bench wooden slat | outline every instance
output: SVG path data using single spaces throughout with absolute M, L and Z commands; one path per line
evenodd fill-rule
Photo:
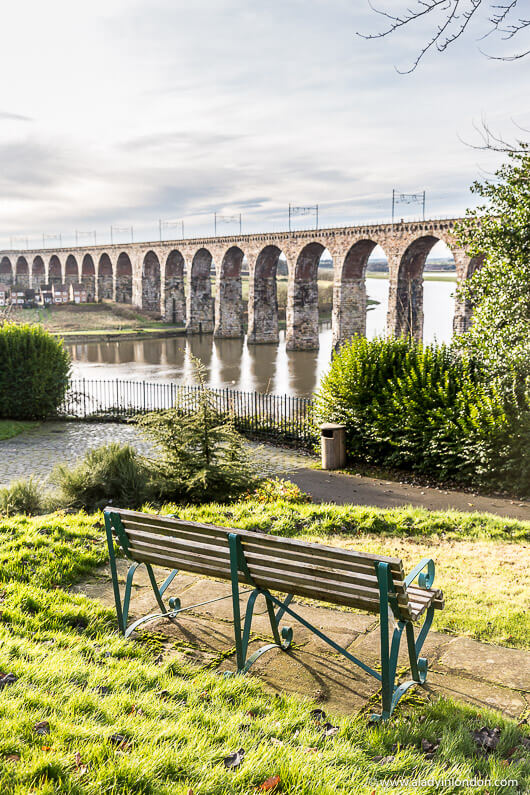
M 278 582 L 282 582 L 284 586 L 281 590 L 289 592 L 291 587 L 302 585 L 309 591 L 314 587 L 321 593 L 326 589 L 331 598 L 335 593 L 350 594 L 352 598 L 367 599 L 379 603 L 379 589 L 349 583 L 344 581 L 339 582 L 330 574 L 316 570 L 302 574 L 291 571 L 283 572 L 273 567 L 251 565 L 250 560 L 247 560 L 251 574 L 258 585 L 265 586 L 274 579 Z M 209 556 L 207 552 L 199 549 L 184 552 L 158 546 L 150 542 L 145 542 L 137 538 L 131 539 L 130 553 L 132 557 L 142 554 L 154 552 L 161 560 L 166 561 L 164 566 L 187 569 L 189 562 L 195 562 L 205 567 L 210 567 L 209 575 L 215 577 L 221 566 L 229 576 L 230 572 L 229 561 Z M 398 595 L 398 603 L 405 606 L 408 602 L 407 594 L 403 593 Z
M 280 558 L 263 552 L 262 546 L 257 543 L 244 542 L 245 557 L 251 571 L 256 566 L 303 574 L 308 574 L 338 580 L 343 582 L 372 588 L 378 590 L 378 584 L 375 568 L 369 566 L 363 567 L 361 572 L 351 572 L 347 565 L 343 568 L 336 567 L 335 561 L 304 555 Z M 164 548 L 174 552 L 176 551 L 197 553 L 198 549 L 203 554 L 229 563 L 229 552 L 228 545 L 221 546 L 219 542 L 203 543 L 198 547 L 196 542 L 181 539 L 174 536 L 163 536 L 137 529 L 132 530 L 129 526 L 127 530 L 131 544 L 135 545 L 137 539 L 143 543 L 155 545 L 160 550 Z M 404 581 L 394 579 L 394 584 L 397 593 L 405 594 L 405 586 Z
M 308 587 L 300 584 L 296 588 L 297 595 L 338 605 L 352 607 L 372 613 L 379 613 L 379 601 L 354 597 L 350 594 L 337 592 L 332 594 L 326 590 Z M 148 562 L 154 565 L 167 566 L 165 559 L 155 554 L 151 554 L 142 551 L 135 555 L 135 561 Z M 282 593 L 290 593 L 289 584 L 282 580 L 272 577 L 266 581 L 266 585 L 270 590 Z M 186 566 L 186 570 L 202 574 L 208 574 L 202 566 L 191 562 Z M 217 569 L 215 576 L 229 580 L 231 573 L 227 570 Z M 413 613 L 404 606 L 401 611 L 404 618 L 411 618 Z M 245 578 L 241 573 L 238 580 L 244 584 Z
M 264 545 L 279 546 L 282 550 L 286 548 L 285 541 L 288 540 L 290 547 L 299 547 L 303 549 L 319 550 L 322 557 L 336 557 L 339 552 L 343 559 L 356 560 L 363 563 L 372 562 L 384 562 L 389 563 L 391 569 L 399 572 L 403 571 L 402 561 L 398 558 L 389 557 L 376 554 L 361 552 L 314 543 L 291 538 L 287 539 L 253 531 L 247 531 L 236 528 L 220 528 L 213 525 L 177 519 L 125 510 L 108 508 L 107 510 L 112 511 L 120 515 L 125 526 L 136 524 L 140 527 L 147 527 L 148 524 L 170 533 L 173 530 L 177 530 L 179 534 L 187 530 L 196 536 L 209 535 L 225 539 L 228 533 L 234 533 L 242 537 L 245 542 L 259 539 Z

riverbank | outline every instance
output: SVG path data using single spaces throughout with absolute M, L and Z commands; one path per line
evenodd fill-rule
M 52 332 L 53 336 L 61 337 L 67 345 L 92 342 L 116 342 L 134 340 L 170 338 L 184 336 L 186 332 L 184 327 L 169 327 L 165 329 L 158 328 L 144 328 L 133 330 L 100 330 L 102 331 L 94 330 L 78 332 Z

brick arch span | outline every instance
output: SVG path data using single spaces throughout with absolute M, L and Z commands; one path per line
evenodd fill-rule
M 31 280 L 33 289 L 38 291 L 41 286 L 45 284 L 45 264 L 42 256 L 38 255 L 33 258 L 31 273 Z M 0 279 L 1 282 L 1 276 Z
M 185 324 L 186 320 L 186 305 L 184 285 L 185 260 L 183 255 L 179 250 L 173 249 L 166 258 L 164 273 L 164 318 L 166 322 L 177 324 Z
M 14 280 L 13 267 L 11 261 L 7 256 L 3 256 L 0 261 L 0 283 L 10 286 L 12 285 Z
M 115 292 L 116 301 L 121 303 L 132 304 L 133 284 L 133 270 L 131 261 L 127 252 L 121 252 L 118 257 L 116 263 Z
M 277 278 L 278 261 L 282 251 L 278 246 L 271 244 L 264 247 L 258 254 L 253 265 L 249 269 L 248 331 L 248 340 L 252 343 L 277 343 L 279 339 L 278 315 Z
M 242 249 L 234 245 L 227 250 L 222 257 L 216 280 L 215 313 L 214 335 L 219 338 L 237 338 L 243 336 L 243 309 L 241 272 L 244 253 Z
M 78 264 L 76 258 L 71 254 L 66 258 L 65 269 L 65 284 L 75 284 L 79 282 L 79 273 Z
M 49 260 L 48 267 L 48 285 L 59 285 L 63 283 L 63 272 L 61 263 L 57 255 L 52 255 Z
M 379 243 L 372 239 L 366 238 L 357 241 L 350 246 L 345 255 L 339 261 L 336 268 L 333 295 L 332 327 L 333 331 L 333 344 L 335 348 L 355 335 L 366 335 L 366 327 L 367 297 L 366 286 L 366 271 L 369 258 L 372 253 Z
M 87 291 L 87 301 L 92 302 L 96 300 L 96 274 L 94 260 L 90 253 L 83 256 L 81 267 L 81 281 Z
M 149 250 L 145 255 L 143 259 L 142 272 L 142 310 L 160 313 L 161 303 L 161 270 L 159 258 L 153 250 Z
M 317 350 L 319 346 L 318 325 L 318 268 L 321 256 L 326 248 L 325 243 L 314 240 L 305 245 L 299 252 L 289 281 L 286 326 L 286 346 L 288 350 Z
M 99 259 L 97 273 L 97 295 L 99 300 L 113 300 L 114 289 L 113 278 L 113 269 L 112 262 L 109 255 L 106 253 L 102 253 Z
M 15 281 L 18 286 L 22 288 L 29 288 L 30 280 L 29 266 L 26 257 L 22 256 L 19 256 L 16 261 L 15 276 Z
M 189 271 L 189 286 L 187 300 L 187 324 L 186 328 L 188 333 L 211 333 L 214 328 L 214 309 L 211 285 L 211 273 L 213 258 L 210 250 L 202 247 L 193 254 Z

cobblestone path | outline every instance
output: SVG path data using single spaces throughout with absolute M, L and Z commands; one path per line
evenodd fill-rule
M 73 464 L 89 450 L 114 441 L 133 445 L 138 451 L 144 454 L 148 453 L 151 446 L 133 425 L 118 423 L 72 422 L 59 421 L 44 423 L 32 430 L 21 434 L 9 440 L 0 441 L 0 485 L 6 485 L 14 480 L 32 475 L 41 480 L 46 480 L 54 466 L 59 462 Z M 304 455 L 264 445 L 248 442 L 249 449 L 259 462 L 260 468 L 264 473 L 280 474 L 307 466 L 311 459 Z

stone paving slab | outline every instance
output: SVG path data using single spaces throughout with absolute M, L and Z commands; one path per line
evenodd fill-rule
M 530 689 L 530 654 L 523 650 L 505 648 L 481 643 L 473 639 L 465 637 L 458 637 L 450 641 L 439 661 L 439 667 L 457 671 L 513 689 L 522 691 Z
M 433 696 L 443 695 L 478 706 L 496 709 L 519 720 L 529 714 L 530 653 L 481 643 L 471 639 L 431 631 L 424 646 L 425 655 L 429 660 L 429 673 L 424 692 Z M 378 690 L 378 683 L 290 617 L 286 615 L 282 623 L 293 626 L 293 648 L 286 653 L 275 649 L 260 657 L 249 674 L 260 678 L 271 692 L 291 692 L 319 701 L 338 713 L 347 714 L 360 710 Z M 174 659 L 194 665 L 215 667 L 218 671 L 236 670 L 231 607 L 231 598 L 181 614 L 172 620 L 160 619 L 145 625 L 146 632 L 154 633 L 163 646 L 162 659 Z M 379 636 L 376 617 L 352 612 L 293 602 L 293 609 L 373 668 L 379 667 Z M 183 606 L 221 596 L 231 596 L 230 583 L 186 575 L 177 575 L 168 592 L 181 597 Z M 90 579 L 73 587 L 72 591 L 96 598 L 108 606 L 114 603 L 109 567 L 104 565 Z M 158 610 L 146 574 L 140 574 L 131 599 L 131 619 Z M 258 599 L 249 653 L 272 640 L 268 617 Z M 403 643 L 398 666 L 405 668 L 407 664 L 406 647 Z M 119 570 L 122 583 L 127 567 L 127 561 L 119 560 Z M 159 582 L 167 576 L 167 571 L 158 570 Z M 248 596 L 241 596 L 242 614 Z
M 477 707 L 485 707 L 498 710 L 513 718 L 520 719 L 528 712 L 528 705 L 523 693 L 486 682 L 453 674 L 449 674 L 430 671 L 426 683 L 423 688 L 426 693 L 437 694 L 459 701 L 469 703 Z

